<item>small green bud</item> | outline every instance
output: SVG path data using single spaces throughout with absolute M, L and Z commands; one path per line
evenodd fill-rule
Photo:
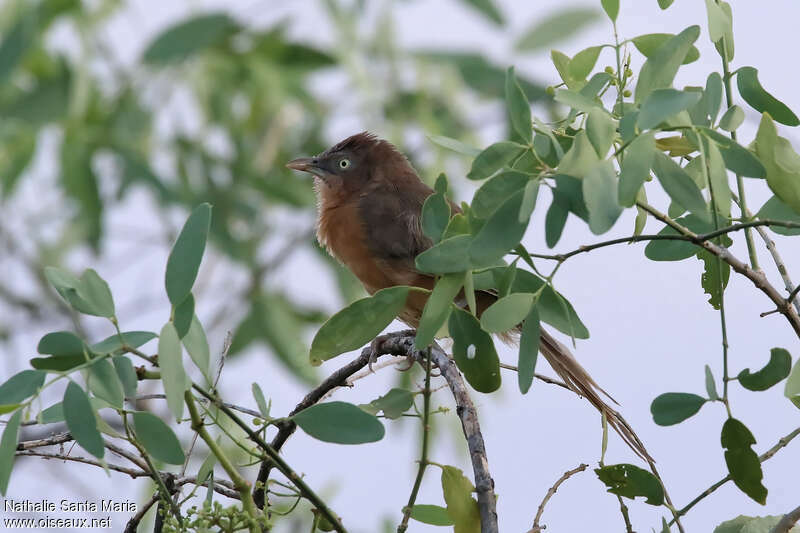
M 263 421 L 259 418 L 254 418 L 252 422 L 254 426 L 259 426 L 263 425 Z
M 612 75 L 614 74 L 614 70 L 611 66 L 607 66 L 604 71 L 610 75 Z
M 626 97 L 630 97 L 632 94 L 630 90 L 627 89 L 623 91 L 623 96 Z
M 553 96 L 555 92 L 555 90 L 553 86 L 547 86 L 545 90 L 546 94 L 550 96 Z
M 631 69 L 630 68 L 626 68 L 625 71 L 625 77 L 629 78 L 633 76 L 633 73 Z

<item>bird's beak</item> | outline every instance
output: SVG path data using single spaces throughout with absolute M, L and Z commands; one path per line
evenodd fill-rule
M 288 162 L 286 165 L 287 168 L 294 170 L 303 171 L 312 173 L 317 174 L 319 173 L 319 168 L 316 163 L 318 162 L 316 158 L 299 158 Z

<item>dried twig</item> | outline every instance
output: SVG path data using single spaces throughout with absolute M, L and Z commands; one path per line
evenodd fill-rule
M 548 490 L 539 506 L 531 529 L 527 533 L 539 533 L 547 526 L 541 526 L 540 521 L 546 505 L 552 497 L 557 491 L 561 484 L 577 473 L 585 471 L 588 466 L 589 465 L 581 463 L 579 466 L 571 470 L 566 471 Z

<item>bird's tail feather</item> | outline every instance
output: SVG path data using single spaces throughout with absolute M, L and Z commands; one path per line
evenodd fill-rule
M 610 395 L 599 386 L 589 374 L 577 361 L 566 347 L 554 338 L 546 330 L 541 330 L 540 341 L 540 351 L 553 369 L 564 381 L 571 390 L 584 397 L 604 415 L 609 426 L 616 431 L 634 452 L 648 462 L 653 460 L 632 428 L 619 413 L 605 402 L 599 393 L 606 395 L 612 402 L 617 403 Z

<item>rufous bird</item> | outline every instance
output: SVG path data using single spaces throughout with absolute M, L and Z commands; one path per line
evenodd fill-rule
M 318 202 L 317 236 L 319 243 L 358 278 L 370 294 L 388 287 L 403 285 L 434 289 L 435 276 L 416 270 L 415 257 L 433 245 L 432 241 L 422 232 L 421 221 L 423 203 L 434 191 L 422 181 L 407 159 L 394 145 L 365 131 L 347 138 L 315 157 L 295 159 L 286 164 L 288 168 L 313 174 Z M 540 351 L 554 370 L 574 392 L 586 398 L 605 416 L 609 424 L 637 454 L 646 459 L 650 458 L 643 445 L 627 422 L 601 398 L 601 393 L 607 395 L 563 345 L 542 328 L 540 342 Z M 414 329 L 418 326 L 428 295 L 417 291 L 410 292 L 405 306 L 398 318 Z M 477 316 L 497 300 L 497 295 L 489 291 L 476 291 Z M 451 214 L 462 212 L 451 201 Z M 464 306 L 463 293 L 455 301 Z M 511 332 L 503 336 L 504 341 L 514 336 Z

